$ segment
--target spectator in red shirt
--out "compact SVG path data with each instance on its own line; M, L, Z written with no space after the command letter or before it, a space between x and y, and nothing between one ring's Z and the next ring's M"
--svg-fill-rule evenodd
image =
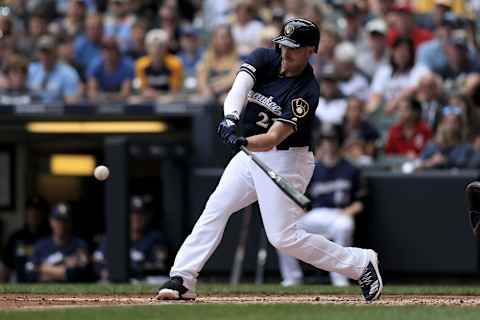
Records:
M431 40L433 37L433 33L426 29L417 26L413 16L413 12L411 7L407 5L394 5L390 14L390 20L392 24L387 36L388 43L392 46L397 38L398 37L410 37L413 41L416 49L422 43Z
M400 118L399 122L390 129L387 143L385 148L386 154L397 155L401 155L413 159L417 158L425 145L432 138L432 133L429 127L421 118L422 110L421 105L418 100L410 97L402 100L399 104L399 110Z

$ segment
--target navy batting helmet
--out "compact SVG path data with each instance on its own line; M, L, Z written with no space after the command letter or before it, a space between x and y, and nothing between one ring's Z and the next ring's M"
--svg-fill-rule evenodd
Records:
M318 26L314 23L308 20L299 18L292 18L287 21L283 26L280 35L273 39L272 41L277 44L292 48L296 48L310 46L314 46L316 51L318 48L320 37L320 32Z

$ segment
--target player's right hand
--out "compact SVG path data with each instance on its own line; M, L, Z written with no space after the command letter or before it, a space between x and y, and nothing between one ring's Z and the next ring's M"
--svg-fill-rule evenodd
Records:
M235 134L236 125L238 124L239 118L235 115L226 115L224 119L220 122L218 127L217 129L217 133L222 140L227 143L228 140L230 136Z

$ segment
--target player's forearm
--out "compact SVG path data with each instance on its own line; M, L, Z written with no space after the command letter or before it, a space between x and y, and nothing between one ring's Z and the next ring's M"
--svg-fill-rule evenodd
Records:
M282 142L286 137L280 135L276 132L269 132L262 134L251 136L247 138L248 143L247 148L252 151L266 151L270 150Z
M252 151L267 151L278 145L294 132L294 129L290 125L280 121L275 121L274 123L266 133L251 136L247 138L247 148Z
M275 137L273 137L267 133L265 134L261 134L253 136L247 138L248 144L247 143L247 148L252 151L266 151L270 150L277 145Z

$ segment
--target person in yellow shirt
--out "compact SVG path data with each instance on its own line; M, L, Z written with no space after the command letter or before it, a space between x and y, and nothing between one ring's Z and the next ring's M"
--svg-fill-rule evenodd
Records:
M211 38L209 46L197 68L197 92L200 98L205 101L215 102L222 105L228 91L232 86L240 64L240 58L234 42L230 27L227 25L218 25L215 29Z
M144 99L156 99L161 96L168 95L174 96L182 89L183 67L181 60L174 55L168 53L168 44L169 38L167 33L161 29L153 29L146 34L145 41L147 55L137 60L135 68L140 94Z

